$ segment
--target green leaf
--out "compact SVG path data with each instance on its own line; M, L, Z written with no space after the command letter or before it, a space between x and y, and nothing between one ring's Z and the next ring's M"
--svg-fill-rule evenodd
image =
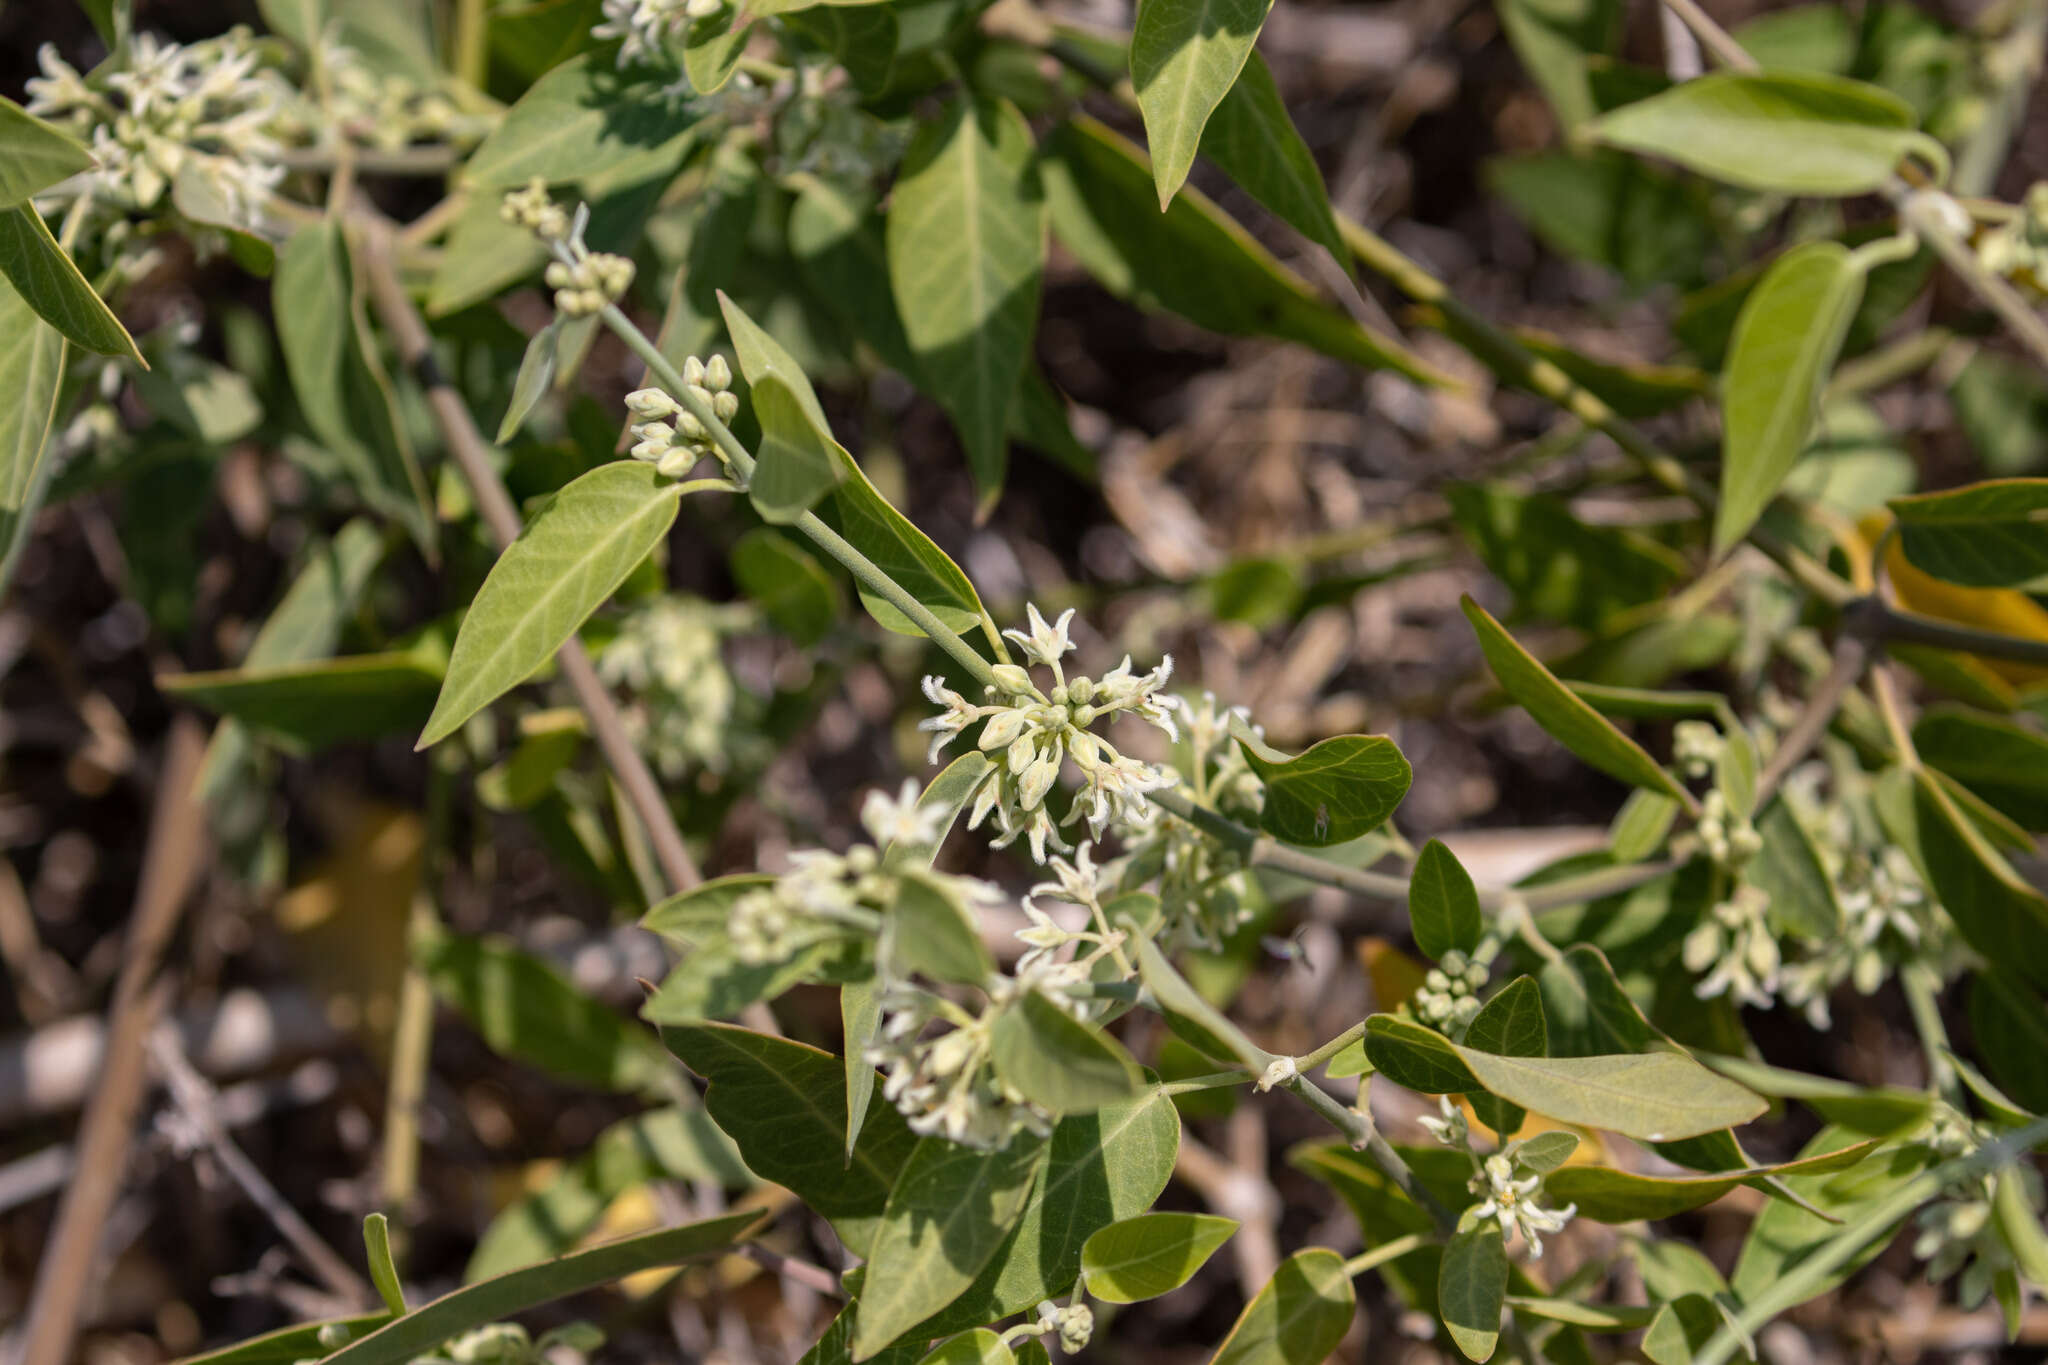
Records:
M1076 1280L1086 1239L1101 1228L1146 1211L1158 1197L1173 1170L1181 1126L1173 1102L1155 1090L1144 1098L1062 1118L1054 1128L1045 1168L1015 1228L972 1285L946 1308L911 1333L926 1339L1026 1311L1045 1299L1066 1295Z
M565 319L558 318L533 336L524 353L514 381L512 395L495 437L496 444L505 445L521 429L532 410L551 385L556 370L558 347Z
M1744 302L1735 327L1724 375L1722 469L1713 543L1716 555L1724 553L1745 536L1784 482L1804 447L1825 385L1862 296L1865 273L1846 246L1834 241L1815 241L1791 249L1778 258Z
M132 338L49 231L47 224L31 203L0 210L0 270L23 300L40 316L76 344L97 354L131 359L147 367Z
M1678 802L1658 792L1635 788L1623 803L1609 827L1609 855L1619 864L1637 863L1647 859L1663 846L1678 813Z
M1351 262L1339 231L1320 170L1289 115L1273 76L1255 49L1202 130L1201 151L1251 195L1310 240L1324 246L1348 272Z
M2033 1198L2018 1166L2005 1166L1998 1172L1992 1204L1995 1222L2001 1236L2012 1253L2019 1273L2038 1288L2048 1288L2048 1230L2044 1230L2041 1216L2033 1206Z
M61 388L67 344L62 334L42 320L4 279L0 279L0 392L9 396L0 406L0 592L4 590L38 511L42 505L55 467L44 458Z
M1862 1212L1884 1200L1927 1166L1926 1148L1903 1145L1841 1173L1787 1177L1785 1184L1820 1211L1816 1214L1785 1200L1774 1200L1755 1217L1729 1280L1736 1299L1749 1303L1840 1233L1843 1223L1855 1223ZM1865 1247L1811 1287L1815 1295L1827 1293L1886 1248L1890 1235L1875 1234ZM1801 1152L1802 1156L1820 1155L1853 1144L1855 1137L1832 1127L1816 1135Z
M749 1169L762 1179L785 1187L831 1224L843 1242L857 1255L866 1255L893 1185L918 1140L892 1105L872 1106L849 1162L844 1151L845 1084L839 1059L810 1046L724 1024L663 1026L661 1034L670 1051L709 1083L704 1106L737 1146Z
M1611 268L1637 289L1664 282L1687 286L1699 283L1710 251L1711 222L1702 185L1612 149L1592 148L1583 151L1561 149L1488 159L1483 168L1485 182L1549 249L1561 255Z
M963 571L918 528L885 500L857 465L849 465L847 480L834 495L832 505L843 536L952 630L967 632L983 625L987 614L972 584ZM894 632L922 637L925 632L892 604L863 585L857 585L863 605L880 625Z
M1562 1123L1609 1130L1646 1141L1671 1141L1735 1126L1758 1118L1768 1107L1764 1100L1677 1051L1571 1058L1508 1057L1456 1046L1458 1055L1487 1091Z
M822 406L801 365L771 334L752 319L738 303L720 289L716 297L739 363L741 373L751 388L775 379L780 380L810 425L829 436L830 425Z
M501 191L520 187L537 178L549 183L580 182L599 175L650 179L679 164L694 135L697 105L662 94L660 83L633 79L604 59L585 53L549 70L525 92L463 166L463 180L479 191Z
M756 452L758 463L748 490L756 510L770 523L785 524L796 520L843 481L850 458L828 431L812 423L799 398L780 375L770 373L751 383L750 402L762 432Z
M1382 825L1406 795L1413 775L1410 766L1393 741L1382 736L1338 736L1320 741L1293 759L1271 748L1247 730L1232 731L1253 771L1266 783L1265 800L1260 817L1261 828L1277 838L1302 847L1328 847L1357 839Z
M732 1018L757 1001L776 998L801 982L813 978L840 953L840 944L829 939L796 946L785 955L760 963L742 958L722 924L684 952L677 964L641 1009L642 1017L658 1026Z
M1446 491L1459 529L1490 570L1512 590L1520 610L1598 631L1613 616L1662 597L1685 573L1684 561L1644 534L1625 527L1591 526L1577 518L1567 500L1547 494L1522 492L1501 484L1456 484Z
M752 15L741 6L722 6L711 14L691 21L686 33L682 64L690 85L700 95L713 94L722 88L736 70L748 38Z
M278 255L272 293L291 302L273 313L292 388L308 427L341 466L356 493L377 510L401 522L423 547L431 543L430 511L422 482L408 455L384 391L366 359L356 322L353 271L339 220L324 219L296 231Z
M758 527L741 536L730 551L730 566L737 585L795 645L807 648L818 643L838 620L843 600L836 581L811 553L782 533Z
M1888 504L1897 518L1902 547L1912 565L1945 581L1976 587L2015 587L2048 577L2048 478L2016 478L1983 481L1953 490L1892 499Z
M276 666L158 676L155 683L162 692L234 720L293 754L311 754L338 744L412 732L428 717L443 681L439 662L418 652L393 652L289 663Z
M1148 1213L1115 1223L1092 1234L1083 1247L1081 1264L1089 1295L1108 1303L1132 1303L1161 1296L1185 1284L1240 1225L1236 1219L1179 1212Z
M1602 116L1589 126L1590 135L1611 145L1668 159L1705 176L1748 189L1797 195L1844 196L1867 193L1886 183L1902 158L1914 154L1945 170L1945 154L1915 127L1912 110L1896 96L1866 83L1822 74L1747 74L1723 71L1701 76Z
M1800 1073L1728 1056L1708 1057L1715 1070L1766 1096L1798 1100L1845 1133L1866 1136L1900 1136L1916 1130L1927 1120L1934 1098L1926 1092L1886 1086L1860 1086L1847 1082Z
M1912 773L1910 812L1912 831L1894 830L1894 835L1909 846L1941 905L1948 910L1965 940L1991 961L2008 963L2037 986L2048 986L2048 900L2016 872L1934 776L1922 767Z
M920 1365L1014 1365L1015 1355L999 1334L988 1328L978 1328L951 1339L921 1358Z
M182 431L210 445L225 446L249 434L263 419L264 407L248 380L238 372L177 346L156 344L161 338L151 338L152 367L133 376L137 391L153 411Z
M1433 1029L1392 1014L1374 1014L1367 1019L1363 1050L1375 1069L1394 1083L1425 1094L1464 1093L1480 1089L1480 1083L1449 1040Z
M734 1146L703 1109L669 1105L605 1127L582 1155L565 1166L541 1189L502 1210L486 1228L464 1270L464 1281L473 1282L570 1250L598 1226L605 1211L619 1195L656 1179L703 1182L728 1190L743 1189L754 1182Z
M1427 842L1415 860L1409 885L1408 904L1411 926L1418 947L1429 958L1440 959L1453 950L1469 953L1476 947L1485 930L1476 888L1468 872L1445 845L1433 838Z
M422 749L448 736L479 710L529 677L554 654L664 538L677 513L678 484L661 478L649 463L623 460L595 468L561 489L498 559L464 618L449 661L447 680L418 744Z
M891 869L907 866L931 866L946 836L981 785L993 765L985 754L975 749L955 759L931 781L919 796L917 807L920 812L939 810L945 813L933 843L924 845L899 840L891 843L883 852L883 865Z
M1096 1025L1074 1018L1037 989L1025 991L999 1015L990 1033L991 1059L1000 1078L1042 1108L1055 1115L1093 1110L1143 1093L1144 1084L1136 1064L1122 1046Z
M1543 995L1552 1053L1559 1056L1590 1056L1644 1051L1660 1043L1660 1035L1621 985L1602 950L1590 944L1577 944L1565 950L1561 959L1544 964L1537 979Z
M1247 1305L1211 1360L1211 1365L1320 1365L1329 1359L1353 1321L1356 1309L1355 1293L1341 1257L1327 1248L1313 1247L1295 1253L1283 1261L1272 1278Z
M1482 1220L1458 1230L1446 1246L1438 1275L1438 1310L1455 1346L1469 1359L1478 1362L1488 1361L1496 1349L1508 1276L1508 1263L1501 1230L1493 1220Z
M845 70L857 92L872 100L887 90L900 44L899 25L893 6L869 3L856 5L824 4L785 15L782 22L791 30L832 55Z
M2029 1111L2048 1114L2048 1004L2007 968L1995 966L1974 976L1969 988L1968 1011L1977 1052L1993 1076Z
M552 966L500 938L439 933L430 940L420 955L421 966L439 997L462 1013L493 1052L530 1063L556 1076L600 1089L620 1091L656 1088L671 1072L670 1064L642 1027L582 993Z
M762 1211L750 1210L607 1243L467 1286L424 1305L324 1359L328 1365L402 1365L467 1329L503 1319L535 1306L603 1286L645 1269L697 1259L717 1253L748 1239L766 1218Z
M768 874L746 873L717 878L655 904L641 918L640 927L662 936L681 949L688 949L723 936L734 902L749 892L775 885L776 878Z
M1689 1294L1659 1306L1641 1342L1642 1353L1655 1365L1688 1365L1724 1325L1723 1310L1711 1299L1701 1294Z
M1579 1215L1599 1222L1614 1223L1662 1219L1711 1203L1735 1188L1785 1174L1818 1175L1849 1168L1873 1152L1882 1140L1875 1138L1816 1157L1707 1175L1649 1176L1605 1167L1571 1165L1546 1177L1545 1192L1552 1203L1576 1203Z
M1611 54L1619 42L1622 10L1619 0L1504 0L1499 9L1501 23L1515 51L1549 101L1564 129L1574 131L1602 107L1593 88L1594 62Z
M870 1356L952 1302L973 1283L1022 1217L1032 1188L1046 1163L1049 1140L1022 1132L1000 1151L986 1152L936 1136L922 1139L911 1153L892 1190L868 1256L868 1274L854 1336L856 1358Z
M1321 298L1200 192L1184 188L1162 214L1156 210L1155 189L1144 155L1122 137L1096 121L1077 114L1047 136L1042 172L1053 229L1062 243L1105 288L1144 307L1172 311L1205 328L1225 334L1274 336L1307 345L1339 360L1369 368L1392 368L1426 385L1457 387L1451 378L1395 340L1373 332Z
M394 1320L390 1312L380 1312L316 1321L278 1329L213 1352L181 1358L176 1365L296 1365L299 1361L319 1358L334 1349L327 1343L330 1337L338 1333L344 1342L360 1338Z
M1954 705L1937 705L1924 712L1913 727L1912 738L1921 761L1961 783L1993 807L2029 830L2048 829L2048 739L2037 730L2002 718Z
M1563 1166L1581 1145L1577 1135L1568 1131L1554 1129L1540 1132L1516 1144L1513 1158L1520 1165L1531 1171L1546 1175Z
M1273 0L1146 0L1140 5L1130 43L1130 71L1151 154L1159 207L1165 210L1186 179L1212 113L1232 89L1252 52Z
M380 1212L374 1212L364 1217L363 1232L367 1264L373 1284L391 1314L400 1315L407 1311L402 1288L392 1255L387 1216Z
M1769 915L1780 930L1795 933L1815 942L1827 942L1840 932L1843 915L1832 881L1828 877L1810 835L1784 801L1775 802L1756 825L1763 844L1744 872L1750 882L1770 895Z
M845 983L840 988L840 1008L843 1044L843 1064L846 1086L846 1127L845 1150L850 1160L864 1126L877 1074L865 1056L878 1035L881 1017L880 984L871 980Z
M1690 812L1696 805L1689 793L1645 752L1572 691L1523 648L1490 614L1468 596L1461 602L1490 667L1503 689L1548 733L1586 763L1626 783L1672 797Z
M1155 1004L1175 1034L1205 1054L1218 1060L1236 1060L1254 1074L1261 1073L1274 1057L1251 1042L1241 1030L1181 976L1152 939L1141 935L1135 939L1140 975Z
M901 872L898 894L888 916L887 941L883 949L898 975L920 975L937 982L985 985L996 970L994 959L983 939L975 917L949 881L930 876L919 869L905 868Z
M85 147L64 132L31 115L14 102L0 96L0 209L11 208L50 186L89 169L97 163Z
M890 283L924 383L954 419L985 507L1000 490L1006 458L1006 435L1034 333L1046 250L1046 211L1028 125L1008 103L956 100L937 118L922 124L906 153L888 209L886 240Z
M1501 989L1474 1017L1464 1039L1469 1048L1509 1056L1542 1057L1549 1048L1540 990L1534 978L1522 975ZM1483 1093L1471 1096L1476 1115L1505 1140L1521 1127L1525 1114L1522 1107Z

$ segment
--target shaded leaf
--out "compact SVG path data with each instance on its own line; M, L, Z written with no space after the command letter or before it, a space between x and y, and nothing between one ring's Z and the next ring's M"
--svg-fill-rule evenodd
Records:
M750 404L762 431L756 451L757 465L747 491L754 506L767 522L780 524L794 521L841 483L850 460L825 427L812 423L801 400L781 374L766 373L757 381L750 380Z
M72 137L29 113L13 101L0 96L0 209L11 208L37 193L95 165L92 155Z
M1888 504L1896 516L1903 553L1917 568L1948 582L1977 587L2013 587L2048 577L2048 478L1986 480L1953 490L1892 499Z
M1249 765L1265 783L1265 799L1260 816L1261 828L1283 841L1303 847L1325 847L1350 842L1380 827L1407 793L1412 777L1410 766L1393 741L1383 736L1339 736L1323 740L1293 758L1269 747L1247 730L1232 730Z
M1027 990L999 1015L990 1033L991 1058L999 1078L1054 1115L1092 1110L1142 1094L1143 1084L1138 1068L1123 1047L1097 1026L1073 1017L1036 989Z
M1481 1363L1491 1358L1497 1345L1508 1276L1508 1263L1501 1230L1493 1220L1483 1220L1461 1228L1451 1238L1443 1253L1438 1280L1438 1311L1455 1345L1469 1359Z
M1348 272L1351 260L1338 229L1322 174L1293 122L1267 65L1254 49L1201 133L1201 150L1246 191L1308 239L1324 246ZM1158 171L1155 139L1155 176Z
M522 187L535 178L551 183L578 182L602 174L653 175L680 162L697 117L694 104L665 95L659 83L635 80L592 53L572 58L544 74L523 94L464 164L463 178L480 191L499 191Z
M1081 1264L1090 1296L1107 1302L1130 1303L1161 1296L1185 1284L1240 1225L1235 1219L1181 1212L1150 1213L1117 1222L1092 1234L1084 1245Z
M87 281L31 203L0 210L0 269L17 294L42 318L76 344L97 354L131 359L147 368L129 333Z
M1469 953L1483 936L1484 925L1476 888L1468 872L1446 846L1432 837L1416 857L1410 880L1408 904L1412 930L1418 947L1431 959L1440 959L1453 950Z
M1329 1358L1349 1328L1355 1314L1355 1293L1341 1257L1326 1248L1314 1247L1297 1252L1281 1263L1274 1275L1245 1308L1211 1360L1211 1365L1320 1365Z

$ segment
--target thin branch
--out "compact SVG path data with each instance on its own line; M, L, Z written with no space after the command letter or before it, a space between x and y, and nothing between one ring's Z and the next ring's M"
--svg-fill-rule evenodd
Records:
M339 1297L365 1309L376 1301L371 1286L325 1243L237 1145L218 1118L219 1093L193 1068L175 1034L160 1029L149 1039L149 1053L168 1088L175 1107L201 1137L220 1167L270 1220L309 1268Z
M1803 760L1827 730L1847 693L1859 683L1872 655L1871 645L1863 634L1852 628L1839 637L1829 670L1790 729L1786 731L1758 779L1754 804L1761 811L1794 767Z
M196 790L205 744L200 724L187 714L175 719L165 748L122 966L111 1003L107 1048L76 1148L78 1175L67 1190L42 1253L22 1334L18 1365L63 1365L71 1356L81 1307L92 1280L105 1224L121 1188L138 1110L146 1083L145 1042L167 1003L170 988L155 975L198 873L206 844L204 810Z
M1413 1202L1430 1215L1440 1236L1448 1237L1455 1229L1457 1218L1420 1180L1409 1165L1379 1132L1371 1117L1360 1108L1344 1106L1305 1076L1297 1075L1284 1082L1284 1088L1293 1093L1339 1130L1354 1149L1365 1151L1386 1176Z
M427 326L396 275L389 222L364 215L365 243L362 259L374 304L395 339L402 361L420 378L435 422L467 483L485 523L502 548L518 538L523 522L490 458L489 447L462 398L438 367ZM557 651L559 665L590 725L592 734L644 830L671 890L691 890L703 880L653 775L627 733L615 701L599 679L579 640L573 636Z
M1693 0L1665 0L1666 7L1682 21L1704 47L1711 51L1719 64L1733 70L1752 72L1759 69L1756 59Z

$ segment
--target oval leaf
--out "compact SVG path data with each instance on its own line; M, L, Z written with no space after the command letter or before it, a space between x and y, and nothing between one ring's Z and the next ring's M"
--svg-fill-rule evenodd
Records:
M1863 293L1864 270L1840 242L1816 241L1794 248L1776 260L1744 302L1734 330L1723 383L1723 459L1713 541L1716 554L1724 553L1746 534L1775 495L1797 461L1819 407L1819 395L1836 360Z
M65 133L26 112L15 102L0 96L0 208L11 208L46 188L94 166L94 159L84 146Z
M424 748L451 734L472 715L541 668L660 542L676 516L679 485L661 478L649 463L623 460L594 469L561 489L498 559L465 616L450 657L446 680L417 747Z
M1140 5L1130 43L1130 71L1153 162L1153 174L1160 208L1164 211L1186 179L1211 116L1232 89L1252 52L1273 0L1146 0Z
M1496 1349L1508 1276L1508 1263L1501 1230L1493 1220L1481 1220L1456 1232L1444 1249L1438 1277L1438 1310L1455 1345L1470 1361L1487 1362Z
M1412 930L1418 947L1431 959L1440 959L1450 951L1470 952L1478 943L1485 929L1475 884L1458 859L1438 840L1430 839L1417 857L1410 878L1408 904Z
M750 383L750 401L762 433L756 452L757 464L749 485L749 497L766 522L784 524L798 519L841 482L850 459L825 428L813 422L799 397L780 374L770 373Z
M1115 1223L1094 1233L1083 1246L1082 1263L1089 1295L1108 1302L1129 1303L1162 1296L1187 1282L1240 1225L1233 1219L1192 1213L1150 1213Z
M1246 1307L1212 1359L1212 1365L1324 1365L1349 1328L1355 1313L1355 1292L1340 1255L1319 1246L1298 1252L1282 1262L1275 1274Z
M1266 782L1265 800L1260 817L1261 828L1283 841L1303 847L1324 847L1348 842L1379 828L1407 794L1413 771L1393 741L1381 736L1340 736L1322 740L1293 759L1269 747L1246 730L1235 734L1250 766Z
M1919 569L1945 581L1974 587L2012 587L2048 577L2048 478L1989 480L1949 491L1892 499L1888 504L1896 516L1904 555Z
M1052 1114L1085 1112L1138 1095L1144 1084L1136 1065L1122 1047L1098 1027L1073 1017L1036 989L1026 991L999 1016L991 1031L990 1043L993 1065L1003 1081Z
M1904 101L1881 88L1842 77L1813 73L1751 74L1716 71L1610 112L1590 124L1590 134L1611 145L1664 158L1711 178L1754 190L1800 195L1855 195L1883 186L1903 157L1915 152L1943 159L1929 138L1915 130L1912 110Z
M35 312L75 343L98 354L131 359L148 368L131 336L89 284L31 203L0 211L0 271Z

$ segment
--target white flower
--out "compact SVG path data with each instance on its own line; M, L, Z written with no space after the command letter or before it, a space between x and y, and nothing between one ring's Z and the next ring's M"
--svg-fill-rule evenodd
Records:
M1072 861L1054 856L1046 864L1056 880L1037 883L1029 889L1025 904L1029 906L1031 898L1046 896L1090 907L1099 907L1101 893L1111 885L1104 869L1099 869L1092 859L1093 841L1085 841L1076 849Z
M1470 1129L1463 1108L1453 1102L1447 1094L1439 1097L1440 1118L1422 1117L1418 1123L1438 1141L1446 1146L1464 1147Z
M1697 972L1712 968L1694 990L1699 999L1710 999L1725 993L1741 1004L1767 1009L1773 1002L1781 965L1781 953L1767 917L1770 896L1758 888L1744 885L1730 899L1714 906L1708 917L1685 938L1681 956L1688 969Z
M901 843L907 846L929 846L935 842L948 821L948 811L939 802L928 808L920 808L918 784L913 779L906 779L895 797L878 788L868 794L861 811L861 822L877 846L885 848L892 844Z
M602 9L604 19L591 29L591 36L601 41L616 38L624 39L617 57L617 66L623 68L650 58L662 58L669 39L679 34L690 18L691 0L603 0Z
M1013 629L1004 631L1004 635L1019 645L1020 649L1029 660L1043 666L1058 668L1063 657L1074 648L1068 631L1075 612L1072 607L1062 613L1055 624L1048 625L1035 604L1027 604L1028 633Z
M1576 1212L1575 1203L1556 1210L1541 1207L1535 1196L1542 1179L1538 1174L1515 1179L1513 1163L1509 1157L1497 1152L1485 1159L1481 1173L1473 1177L1469 1187L1485 1199L1472 1210L1477 1218L1491 1218L1498 1222L1503 1238L1510 1238L1518 1231L1528 1243L1532 1259L1543 1255L1540 1234L1560 1232Z

